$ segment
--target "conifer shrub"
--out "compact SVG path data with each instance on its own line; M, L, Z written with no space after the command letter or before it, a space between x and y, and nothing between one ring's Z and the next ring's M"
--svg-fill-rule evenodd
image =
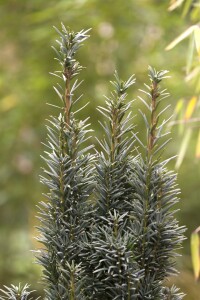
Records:
M157 71L149 66L149 81L139 98L144 104L149 113L140 112L146 126L146 137L141 140L135 128L132 112L132 101L127 100L128 88L135 84L135 77L131 76L127 81L121 81L116 71L112 84L113 90L105 99L105 105L97 108L104 118L104 122L100 122L103 139L97 139L100 148L99 152L89 141L91 133L88 115L84 120L79 120L76 107L77 102L83 102L77 91L81 84L77 77L83 68L76 59L76 53L88 36L88 30L75 33L69 30L62 23L62 31L56 29L59 36L58 48L54 48L61 70L53 73L64 85L58 84L54 88L61 101L59 116L50 116L47 125L47 140L43 157L46 164L41 180L47 187L46 200L41 201L38 206L39 230L38 240L42 248L36 251L37 262L42 266L45 298L49 300L84 300L89 299L100 300L145 300L149 299L180 300L185 296L175 286L169 287L165 286L168 277L177 273L175 266L175 258L184 238L185 227L180 227L174 215L176 211L174 206L179 200L179 189L176 182L176 174L167 168L167 164L172 158L162 159L163 150L169 141L165 127L167 121L163 116L169 105L160 110L160 103L169 96L165 89L161 89L161 81L167 77L167 71ZM0 300L15 299L27 300L33 298L28 285L16 287L12 285L1 290ZM81 110L86 106L82 103Z

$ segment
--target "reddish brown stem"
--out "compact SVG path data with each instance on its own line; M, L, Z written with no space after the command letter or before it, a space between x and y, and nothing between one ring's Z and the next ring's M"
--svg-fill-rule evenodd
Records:
M155 82L153 82L152 85L152 93L151 91L152 99L152 104L151 102L152 108L151 119L150 130L148 140L148 151L149 155L150 155L152 151L154 146L154 142L156 137L156 125L157 121L156 110L156 100L158 97L159 96L157 86L158 88L158 84Z

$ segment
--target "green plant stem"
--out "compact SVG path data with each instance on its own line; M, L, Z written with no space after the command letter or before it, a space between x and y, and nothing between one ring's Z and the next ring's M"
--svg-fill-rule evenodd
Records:
M65 95L65 114L66 126L70 125L70 114L71 100L70 83L71 76L67 73L66 74L66 69L64 72L65 79L66 78Z
M116 134L118 123L117 109L115 107L113 110L112 123L111 128L112 126L112 134L111 149L111 162L113 163L115 159L116 142Z

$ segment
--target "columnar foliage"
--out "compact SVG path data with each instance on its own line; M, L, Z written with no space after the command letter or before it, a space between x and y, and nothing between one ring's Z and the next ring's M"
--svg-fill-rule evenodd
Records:
M146 85L147 90L143 92L149 97L148 103L140 97L150 112L149 116L141 112L147 128L147 138L145 144L134 132L133 118L131 114L131 102L127 102L127 89L135 83L134 75L123 83L115 72L114 90L106 100L106 107L97 107L101 114L106 118L106 122L100 122L105 136L102 140L98 140L101 148L100 152L96 151L96 156L89 154L94 145L85 146L84 142L88 139L88 117L83 121L78 121L75 117L75 105L82 97L75 98L74 93L80 83L73 78L78 75L82 68L75 58L76 52L88 36L86 30L75 33L67 29L62 24L62 32L56 29L61 39L57 41L61 49L54 48L58 60L62 67L62 71L57 71L53 74L64 81L64 90L59 84L54 88L62 103L58 117L51 116L47 127L48 132L46 145L47 149L43 158L47 166L41 179L48 189L46 196L47 200L40 203L38 207L40 224L38 228L40 235L38 239L43 246L37 253L37 262L43 266L43 279L45 283L45 298L51 300L82 300L86 299L101 300L132 300L162 299L181 300L183 296L176 287L169 288L163 286L167 277L175 273L175 264L176 250L180 248L185 228L179 226L174 216L175 211L173 207L178 201L179 190L176 184L176 175L172 172L167 170L166 165L170 159L162 161L161 157L162 151L169 140L161 141L166 134L162 131L167 121L158 122L167 107L159 111L160 102L168 95L165 91L160 89L160 83L167 72L163 71L158 72L149 67L150 86ZM0 300L9 299L28 299L27 285L22 289L13 286L4 288ZM144 148L140 153L137 143Z
M138 159L134 165L133 176L133 182L135 190L134 197L134 219L135 235L136 239L134 249L135 256L140 268L144 269L144 276L140 281L137 290L139 294L138 299L165 299L166 289L161 287L163 280L167 277L176 273L174 266L174 259L177 255L176 250L180 248L183 238L183 233L186 227L179 227L174 215L176 211L172 208L178 201L179 188L177 188L176 179L176 174L167 170L166 165L170 159L162 161L161 156L164 148L170 139L164 139L169 133L163 132L164 126L168 120L163 120L159 125L159 121L168 106L159 111L160 104L168 95L165 90L161 90L160 83L168 71L162 71L158 72L149 67L150 86L145 84L146 90L141 90L147 97L149 101L145 101L142 97L139 97L150 112L150 121L142 111L141 113L145 121L147 132L145 145L137 138L140 144L144 147L145 155L139 155ZM182 295L175 297L175 299L182 299Z
M175 250L179 248L183 239L184 227L179 227L177 222L173 215L175 211L170 208L177 203L179 190L176 186L176 175L166 169L166 165L169 160L161 161L161 152L169 140L161 141L168 133L162 133L166 120L159 125L158 118L162 116L166 107L158 113L158 106L168 95L165 90L161 91L159 85L167 71L157 72L149 67L151 86L145 85L148 91L144 91L150 99L149 103L140 97L150 112L150 122L147 116L141 112L144 118L147 129L147 138L146 145L132 132L134 128L130 121L130 113L126 113L130 108L130 104L125 104L126 90L133 82L132 77L126 82L121 82L116 74L115 91L106 101L107 108L99 107L100 112L108 119L107 123L101 124L106 135L105 139L99 142L102 148L102 152L98 156L96 167L96 178L97 184L95 197L96 203L95 225L87 243L88 247L87 268L91 282L90 286L92 294L91 299L142 299L168 299L169 295L173 299L182 299L183 295L178 293L176 288L169 289L162 286L163 282L166 277L175 273L174 264ZM130 150L134 143L134 136L143 147L145 152L144 157L140 153L135 157ZM130 131L132 134L132 138L126 134Z
M134 128L130 111L131 103L126 103L127 89L136 81L132 75L126 82L121 82L116 72L115 77L116 81L112 82L115 89L106 100L106 107L98 107L98 109L108 122L100 123L106 136L103 141L98 141L103 151L97 154L96 173L95 208L94 224L85 248L88 249L86 267L90 281L89 287L91 290L91 299L137 299L136 286L144 271L139 268L134 256L133 249L134 236L131 227L134 221L131 217L131 213L133 202L133 188L130 183L132 157L131 152L135 139L134 137L130 138L128 135Z
M43 159L47 162L48 169L43 171L48 175L40 179L48 186L49 191L46 195L48 202L41 202L39 207L40 211L39 218L41 222L39 229L41 233L39 240L44 246L37 257L39 263L44 267L43 278L46 282L46 296L50 299L83 299L82 290L81 290L84 279L79 257L80 251L80 243L82 235L87 231L90 212L89 207L86 203L91 193L93 182L92 176L93 166L91 165L92 157L87 151L94 146L84 147L83 144L87 138L88 128L87 119L79 122L75 118L74 105L79 99L74 99L74 92L79 85L77 80L70 86L71 81L79 73L82 68L76 60L74 56L81 44L87 37L87 31L83 31L76 33L67 30L63 24L62 32L58 31L61 39L57 41L60 47L60 51L55 50L58 56L59 63L62 65L62 71L53 73L57 76L63 77L65 85L65 91L59 86L54 88L59 96L63 104L62 111L58 118L52 117L49 121L51 126L47 126L48 133L47 144L48 151Z

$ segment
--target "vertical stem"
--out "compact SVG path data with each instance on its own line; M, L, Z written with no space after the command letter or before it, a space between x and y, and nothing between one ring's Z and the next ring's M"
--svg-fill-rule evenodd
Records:
M112 128L112 132L111 149L111 162L114 162L115 159L116 147L120 142L121 138L119 137L118 137L120 133L120 126L119 113L119 109L120 108L116 107L113 109L112 120L112 125L111 123Z
M117 119L116 108L114 108L113 112L112 127L112 134L111 149L111 162L114 162L115 155L113 154L115 154L116 142L116 135Z
M70 111L71 101L70 86L70 77L68 76L67 75L65 71L64 74L66 79L65 100L65 114L66 126L69 125L70 121Z
M151 157L153 149L156 136L156 127L158 119L156 113L156 100L159 96L158 89L158 83L155 81L152 82L151 97L152 95L151 102L151 108L152 108L151 112L150 127L148 135L147 153L148 161L147 160L148 166L146 172L147 172L146 177L146 192L145 190L146 197L144 211L144 230L146 234L148 224L148 220L149 202L149 195L151 176ZM145 258L145 239L143 239L143 250L144 254L143 261L143 266L144 268ZM145 272L146 274L148 268L149 267L145 268Z
M70 275L71 279L70 277L71 281L71 285L70 283L71 287L70 296L70 300L75 300L75 292L74 288L75 284L74 279L74 273L71 273L71 277ZM71 272L73 272L72 269Z
M64 203L64 173L63 162L61 161L59 166L60 172L60 179L59 177L60 185L60 201L61 207ZM59 147L60 151L59 155L62 159L65 155L66 147L65 147L66 145L63 134L64 125L62 121L60 125L61 127L61 129L59 135Z
M157 82L154 81L152 84L152 89L151 93L152 97L152 104L151 102L152 108L151 117L150 130L148 138L148 158L150 159L151 154L154 146L154 142L156 137L156 126L157 122L156 109L156 100L158 97L159 96L158 91L158 86Z

